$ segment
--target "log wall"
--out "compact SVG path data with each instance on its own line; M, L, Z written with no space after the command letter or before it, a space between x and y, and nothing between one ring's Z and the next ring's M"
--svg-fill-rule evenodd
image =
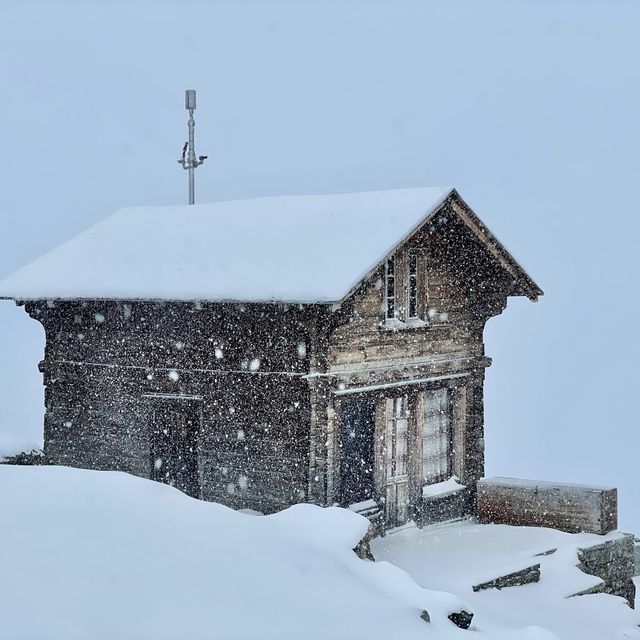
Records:
M95 469L115 469L149 478L151 461L149 437L152 411L169 398L198 403L201 419L199 438L199 469L202 497L238 508L249 508L268 512L308 499L309 425L312 408L308 381L310 332L316 316L310 311L278 305L244 305L90 301L57 303L27 303L27 311L44 325L47 337L45 359L41 364L45 386L45 454L48 462Z

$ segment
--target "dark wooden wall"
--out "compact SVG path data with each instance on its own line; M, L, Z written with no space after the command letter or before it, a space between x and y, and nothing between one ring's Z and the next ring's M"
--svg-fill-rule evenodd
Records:
M268 512L307 499L311 400L307 378L311 353L310 332L316 320L316 310L282 305L247 305L96 301L27 302L27 312L45 326L47 342L42 369L46 386L45 451L48 462L98 469L115 469L150 477L150 412L164 400L153 394L190 398L201 405L202 419L199 456L202 497L238 508L251 508ZM250 363L256 359L261 362L254 372Z

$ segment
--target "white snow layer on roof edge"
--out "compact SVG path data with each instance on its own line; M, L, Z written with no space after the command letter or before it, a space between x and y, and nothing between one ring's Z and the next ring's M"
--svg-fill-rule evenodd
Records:
M443 203L452 188L415 188L398 190L330 195L267 197L190 206L148 207L122 209L27 265L0 282L0 297L17 299L76 298L193 300L260 302L335 302L340 300L380 261Z

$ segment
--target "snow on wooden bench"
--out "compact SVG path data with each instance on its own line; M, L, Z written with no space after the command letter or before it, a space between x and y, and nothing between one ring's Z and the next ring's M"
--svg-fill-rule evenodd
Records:
M548 527L572 533L581 532L604 534L617 529L617 489L573 484L554 483L510 478L491 478L478 481L477 502L477 517L480 522L485 523Z

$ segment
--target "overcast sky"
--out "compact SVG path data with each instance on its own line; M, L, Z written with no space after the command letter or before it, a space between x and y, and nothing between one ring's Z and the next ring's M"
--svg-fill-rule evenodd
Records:
M186 135L183 89L198 89L197 150L210 158L196 173L199 202L273 194L321 193L453 184L546 292L539 304L517 299L486 328L487 354L495 360L487 375L486 412L487 474L617 485L621 493L621 527L640 533L640 500L636 470L640 440L637 411L639 218L636 192L640 170L640 4L636 2L544 1L353 1L61 2L35 3L0 0L0 140L0 273L1 277L124 205L185 203L187 178L176 162ZM43 350L42 328L10 303L0 303L1 410L0 448L37 441L42 417L42 385L36 367Z

